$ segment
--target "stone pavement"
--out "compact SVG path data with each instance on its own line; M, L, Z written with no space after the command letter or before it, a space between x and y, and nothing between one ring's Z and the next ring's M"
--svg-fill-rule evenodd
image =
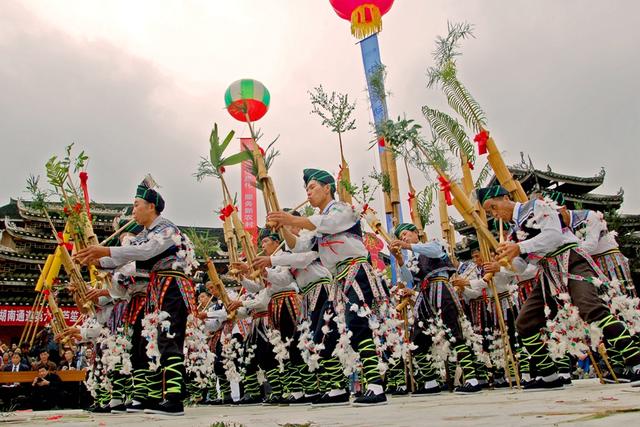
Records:
M389 405L370 408L348 407L318 408L303 407L266 407L262 406L244 407L221 407L201 406L187 408L184 417L171 417L139 414L117 415L96 415L77 410L6 413L0 414L0 425L16 425L104 426L164 426L173 427L210 426L214 425L229 427L252 426L312 426L468 426L526 426L545 425L590 426L623 426L630 427L640 425L640 388L633 388L626 385L600 385L594 380L580 380L563 390L542 392L517 392L503 389L483 392L477 395L463 396L446 393L437 396L393 398Z

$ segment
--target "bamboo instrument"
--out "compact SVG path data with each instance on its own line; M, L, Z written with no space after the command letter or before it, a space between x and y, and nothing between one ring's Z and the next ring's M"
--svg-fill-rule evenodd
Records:
M506 165L492 137L489 136L486 143L486 146L488 153L487 159L497 178L500 183L511 195L514 200L522 203L526 202L528 198L519 181L515 180ZM489 133L486 129L480 129L481 133L482 131Z
M105 244L106 243L120 234L127 228L136 222L135 219L131 219L124 225L119 228L112 234L101 242L99 244L100 246L104 246Z
M515 376L517 388L520 388L520 377L516 359L512 351L506 325L502 311L502 308L499 295L492 277L486 282L490 291L493 295L495 314L497 318L503 344L504 357L505 361L504 370L510 387L512 387L511 377L511 373L509 369L509 364L513 368L513 372ZM486 241L479 235L478 237L482 256L485 261L491 259L490 249ZM503 233L500 233L500 238L501 244L504 240ZM480 211L484 218L484 211L480 210Z
M443 240L448 243L449 249L449 257L454 264L458 261L455 254L456 241L455 243L455 231L453 230L449 219L447 206L443 190L439 190L438 192L439 212L441 229Z
M69 337L64 336L68 328L65 321L63 312L58 306L54 298L52 293L48 293L47 300L51 314L51 328L55 335L62 335L61 343L64 344L69 341Z
M381 236L388 246L390 245L394 239L386 232L382 226L380 219L376 215L374 211L370 208L363 214L365 219L373 231L377 234ZM401 252L394 254L399 264L403 264L404 262L403 257Z
M70 283L74 288L78 296L81 303L78 308L82 313L87 312L93 316L95 313L95 308L93 302L86 297L87 294L91 287L83 278L78 266L74 263L68 250L64 244L58 248L60 248L60 256L65 270L69 278Z
M619 380L612 367L609 360L606 349L603 343L598 344L598 352L604 361L607 367L607 368L615 382L615 383L619 383Z
M426 243L428 239L426 233L424 229L424 225L419 215L418 202L416 198L416 190L413 185L409 171L408 164L406 158L404 160L405 168L407 176L409 193L409 198L408 205L409 203L410 214L412 222L417 229L419 238L422 243Z
M587 353L590 359L592 365L598 377L601 384L605 384L604 378L602 373L593 355L593 354L589 348L587 348Z
M342 146L340 146L341 158L341 163L337 189L338 195L339 200L350 205L353 204L352 200L352 196L344 184L345 183L351 183L349 166L346 161L342 152Z
M268 174L264 158L258 147L257 141L257 137L248 113L245 110L245 115L246 121L249 127L251 136L253 141L252 148L252 153L254 161L257 167L257 174L256 179L260 182L264 198L266 211L268 213L281 210L272 179ZM278 231L282 239L285 239L281 231ZM268 227L273 228L274 225L267 223Z
M403 320L403 330L405 343L410 342L409 326L408 317L409 306L411 302L411 292L402 298L402 302L395 308L401 313ZM405 370L405 378L407 378L410 391L412 392L416 390L416 384L414 376L412 353L410 349L408 349L407 354L403 361ZM400 283L396 286L400 289L407 289L403 283Z
M219 297L228 313L228 319L232 321L235 320L236 315L236 311L229 311L230 299L228 296L226 289L216 270L211 258L207 257L207 269L208 275L213 287L218 291Z

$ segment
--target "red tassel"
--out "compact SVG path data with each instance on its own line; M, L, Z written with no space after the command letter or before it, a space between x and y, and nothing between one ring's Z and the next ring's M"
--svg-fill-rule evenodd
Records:
M467 164L470 170L474 170L474 165L471 161L467 161Z
M450 189L450 185L449 181L445 178L441 176L437 176L440 184L441 189L444 193L446 202L448 206L452 206L452 199Z
M378 140L378 146L384 148L386 144L385 145L385 141L383 137L380 137Z
M81 171L79 174L80 183L83 193L85 204L85 206L89 220L93 220L90 212L90 200L88 191L88 187L87 183L88 179L88 173L85 171Z
M487 146L486 146L489 136L489 135L488 131L484 130L483 130L477 134L474 138L474 142L478 143L478 151L479 155L482 155L487 153Z

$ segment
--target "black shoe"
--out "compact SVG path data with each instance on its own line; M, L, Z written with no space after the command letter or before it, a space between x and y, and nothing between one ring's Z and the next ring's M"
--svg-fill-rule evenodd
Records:
M625 371L613 369L618 383L630 383L630 374L628 370L623 370ZM612 384L617 383L610 371L605 371L603 374L603 379L605 383Z
M509 382L503 379L502 380L494 382L493 387L494 389L505 388L509 388ZM515 381L512 381L512 384L515 385Z
M640 371L636 371L638 372L630 372L627 377L628 379L628 384L634 387L640 387Z
M366 407L382 405L386 405L388 402L386 396L384 392L376 394L371 390L367 390L364 395L358 398L353 401L352 406L359 406Z
M388 391L389 394L393 396L399 396L406 395L409 393L406 386L398 386L400 387L396 387L391 390Z
M110 408L111 410L110 412L113 414L122 414L127 413L127 408L125 404L123 403L121 404L120 404Z
M127 414L128 413L136 413L143 412L146 407L147 407L147 403L145 402L144 402L133 401L125 405Z
M436 385L435 387L427 388L421 388L412 393L412 396L416 396L430 395L437 394L441 393L442 389L440 385Z
M561 377L563 383L565 386L572 385L572 380L570 376L568 377L560 376L560 379Z
M559 377L553 381L549 382L542 379L534 379L530 381L523 387L524 391L541 391L559 389L564 389L564 382L563 378Z
M184 407L182 402L178 400L164 400L157 404L152 405L144 410L144 413L149 414L153 414L175 416L180 416L184 415Z
M472 385L471 383L467 382L464 385L456 387L454 390L454 393L459 394L467 395L468 394L474 394L479 392L482 391L482 386L478 384L476 385Z
M304 405L311 404L317 397L317 395L311 396L305 396L304 393L301 397L297 398L296 398L292 395L287 396L289 397L283 398L283 400L287 405Z
M89 409L90 412L95 413L111 413L111 408L108 403L107 405L101 406L97 405Z
M274 394L272 393L266 397L262 400L262 405L270 406L273 405L279 405L284 404L286 403L286 399L285 399L280 395Z
M259 396L249 394L245 394L240 400L236 402L239 405L249 406L260 405L263 401L261 397Z
M339 406L348 405L350 401L350 394L346 391L339 395L334 396L330 396L329 393L325 393L320 396L314 401L313 400L312 406L316 407L325 406Z

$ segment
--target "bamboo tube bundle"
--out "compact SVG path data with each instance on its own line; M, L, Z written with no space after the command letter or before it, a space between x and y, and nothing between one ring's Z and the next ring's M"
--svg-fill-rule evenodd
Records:
M409 197L408 202L410 211L411 221L416 227L418 231L418 236L421 242L425 243L428 239L419 212L418 199L417 201L416 196L417 192L412 183L411 177L409 171L408 164L406 159L404 159L405 168L407 175L408 186L409 192Z
M238 241L235 233L234 232L232 223L230 217L226 217L223 223L223 234L225 242L227 246L227 250L229 262L230 266L231 264L239 262L239 255L237 250L238 246ZM230 269L228 273L234 277L238 277L239 271Z
M440 222L443 240L448 244L449 248L449 257L456 266L457 259L455 253L456 242L455 239L455 231L451 225L448 214L447 204L445 198L444 193L441 189L438 193L439 208Z
M493 295L494 305L494 311L498 321L502 339L505 362L504 370L510 386L512 388L510 365L515 376L517 388L520 388L520 382L519 371L516 359L512 351L506 325L503 314L499 296L493 278L493 273L488 277L485 275L484 279ZM486 261L491 259L490 247L484 238L479 235L478 237L480 246L481 256ZM502 222L500 219L500 243L504 242L504 237L502 231ZM481 214L486 222L486 217L481 209Z
M208 257L206 262L208 275L213 287L217 290L218 295L224 306L227 309L228 319L233 321L236 316L236 311L229 311L228 308L230 304L230 299L228 295L225 287L216 270L212 260Z
M514 200L522 203L526 202L528 198L519 181L515 180L506 165L493 139L487 130L481 129L479 134L476 136L476 140L479 144L479 148L480 154L484 154L485 148L488 153L487 159L497 178L501 185L510 193Z
M69 278L70 283L73 287L75 292L78 296L80 302L78 309L83 313L87 312L93 316L95 313L95 308L93 302L86 297L87 294L91 287L84 279L81 274L79 267L73 261L67 248L64 244L60 247L59 245L62 264Z
M382 226L380 219L376 216L375 212L370 208L363 214L365 219L375 234L377 234L381 236L387 245L390 245L393 240L390 235L386 232ZM394 254L399 264L403 264L404 262L403 257L401 252Z
M341 153L341 162L340 171L338 177L337 189L339 200L347 204L352 205L353 203L351 194L346 187L345 183L351 183L350 174L350 170L348 165L345 159Z
M62 310L58 306L52 293L48 292L47 298L47 302L51 313L51 328L55 335L63 335L62 344L68 342L69 338L64 336L66 331L68 328Z

